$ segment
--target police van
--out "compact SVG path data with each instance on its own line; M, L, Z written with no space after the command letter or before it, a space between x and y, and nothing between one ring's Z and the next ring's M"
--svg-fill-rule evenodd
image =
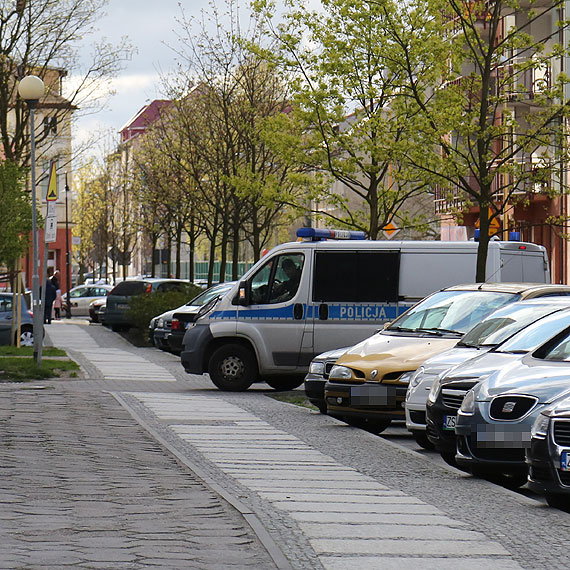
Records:
M251 268L226 296L214 299L202 308L196 322L185 332L181 362L187 373L198 374L208 372L213 383L222 390L243 391L255 382L262 379L275 389L291 389L300 385L313 357L328 350L353 345L365 339L429 294L445 287L474 281L478 242L408 241L368 241L362 232L301 228L297 235L302 240L277 246ZM545 247L530 243L490 241L486 270L489 282L519 282L550 283L550 273Z

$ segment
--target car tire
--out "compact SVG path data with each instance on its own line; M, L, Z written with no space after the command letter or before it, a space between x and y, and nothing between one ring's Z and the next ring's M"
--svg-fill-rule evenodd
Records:
M20 334L20 346L24 347L30 347L34 345L33 327L29 326L21 327Z
M429 440L425 431L414 431L412 433L417 445L426 450L431 450L435 449L434 444Z
M545 497L547 503L550 507L559 509L568 512L570 511L570 496L567 494L558 493L546 492Z
M217 387L221 390L235 392L247 390L257 379L258 375L257 364L254 356L250 349L238 344L227 344L216 349L210 358L208 366L208 372L213 383Z
M278 391L286 391L293 390L301 385L304 381L304 377L293 377L287 376L285 377L278 377L266 378L264 379L267 384L274 389Z
M451 452L440 452L440 454L443 460L449 465L456 468L460 468L457 463L455 456L455 453Z

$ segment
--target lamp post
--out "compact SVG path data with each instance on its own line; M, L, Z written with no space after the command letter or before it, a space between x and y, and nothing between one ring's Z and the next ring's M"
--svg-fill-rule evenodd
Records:
M72 315L71 310L70 296L71 282L71 274L70 251L69 244L68 211L68 196L69 190L67 178L67 172L65 175L65 222L66 244L66 271L67 291L66 314L66 318L71 318Z
M35 109L39 100L45 94L45 87L43 82L39 77L30 75L25 77L19 82L18 91L21 98L26 102L30 112L30 135L31 145L30 149L32 204L33 264L32 281L33 313L34 359L37 365L41 365L43 338L43 324L44 318L40 300L39 253L39 237L37 223L36 184L35 145Z

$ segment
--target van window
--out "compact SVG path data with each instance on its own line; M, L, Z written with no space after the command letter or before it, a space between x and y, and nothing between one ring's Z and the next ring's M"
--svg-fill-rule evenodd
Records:
M351 302L398 302L400 255L397 251L383 251L381 252L317 252L315 262L315 274L313 294L313 301L320 302L346 301Z
M273 304L287 301L291 299L296 295L299 285L304 262L304 254L284 254L270 259L267 263L262 266L252 278L251 283L251 296L253 304Z

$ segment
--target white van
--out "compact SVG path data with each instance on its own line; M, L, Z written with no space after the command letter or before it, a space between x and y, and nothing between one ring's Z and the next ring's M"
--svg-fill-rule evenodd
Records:
M181 359L186 372L196 374L208 372L215 385L222 390L237 391L246 390L254 381L263 380L276 389L288 389L300 385L313 357L325 351L359 343L433 291L462 283L475 282L477 242L405 241L366 241L362 232L354 232L303 228L297 233L303 241L284 244L275 248L250 269L226 296L204 306L195 324L186 331ZM489 282L519 282L550 283L550 275L546 250L543 246L528 243L490 241L486 272Z

